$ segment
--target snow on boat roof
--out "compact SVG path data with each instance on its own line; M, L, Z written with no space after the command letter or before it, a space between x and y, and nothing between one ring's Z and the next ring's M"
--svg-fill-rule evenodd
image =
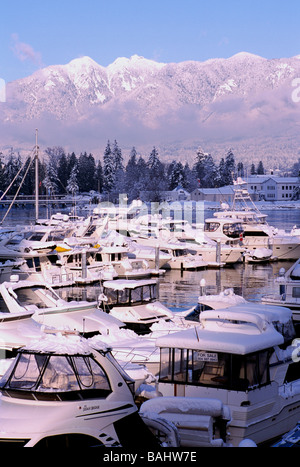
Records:
M66 335L56 332L58 333L49 334L45 333L45 335L37 340L33 340L27 345L22 348L22 350L31 351L35 352L42 353L77 355L90 355L93 351L87 340L76 334ZM109 350L108 349L107 345L99 340L97 342L97 350L101 350L105 351Z
M222 310L203 311L200 318L202 325L175 333L163 336L157 339L156 344L159 347L176 348L186 348L194 350L203 350L244 355L247 354L282 344L284 340L283 336L275 330L273 326L264 321L262 317L254 313L244 313L244 319L249 321L234 323L226 320L238 319L243 316L243 313L231 313L228 309ZM220 318L216 317L219 313Z
M157 283L157 281L153 279L145 280L128 280L116 279L118 280L106 281L102 285L106 288L111 288L115 290L123 290L126 288L131 288L131 289L142 286L152 285Z
M238 313L249 312L257 314L261 316L265 320L269 323L276 322L280 322L285 323L289 322L292 318L292 312L289 308L281 306L273 305L275 306L259 303L253 303L247 302L244 304L237 304L231 307L231 310Z

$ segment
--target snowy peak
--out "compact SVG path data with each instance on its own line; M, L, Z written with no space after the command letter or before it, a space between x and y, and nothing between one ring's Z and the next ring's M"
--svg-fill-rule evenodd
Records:
M262 57L258 55L246 52L240 52L236 54L232 56L231 56L229 60L236 60L234 59L241 60L267 60Z
M199 139L202 133L204 137L221 138L230 134L237 138L262 132L269 128L271 133L277 128L281 131L293 129L298 132L299 106L291 99L296 90L292 86L293 79L300 77L300 57L285 58L271 60L245 52L241 52L227 59L211 59L203 62L189 61L178 63L161 63L136 55L129 58L121 57L105 67L100 65L88 56L79 57L64 65L55 65L39 70L27 78L7 84L7 102L1 106L1 121L10 124L13 129L16 122L28 124L35 119L41 122L44 117L57 122L63 132L65 122L68 132L85 122L89 131L91 125L99 132L99 128L109 127L105 134L114 134L114 126L119 125L123 134L131 130L134 134L157 131L169 139L188 138Z

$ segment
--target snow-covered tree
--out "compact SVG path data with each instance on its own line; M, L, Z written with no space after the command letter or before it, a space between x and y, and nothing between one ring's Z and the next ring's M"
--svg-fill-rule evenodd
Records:
M216 185L217 171L218 170L211 155L205 152L200 148L199 148L196 154L196 160L194 166L194 172L196 176L200 183L200 187L207 188L213 187Z
M77 179L78 173L78 169L77 164L73 166L69 179L68 179L66 188L69 194L70 192L73 196L78 193L79 189L79 187Z
M104 152L103 165L103 191L108 193L112 191L115 185L115 169L113 157L111 148L110 143L110 141L108 141L107 145Z
M222 167L222 173L220 168L220 174L221 182L223 186L233 184L233 181L235 177L235 160L234 155L231 149L227 152L227 154L224 163L224 167Z
M171 190L175 189L179 185L183 186L184 182L184 168L181 162L179 162L173 161L170 166L168 173L169 177L168 176L169 190Z

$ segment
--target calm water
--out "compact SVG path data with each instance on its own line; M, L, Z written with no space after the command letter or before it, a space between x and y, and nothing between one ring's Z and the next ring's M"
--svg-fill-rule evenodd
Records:
M165 275L159 279L159 295L160 299L163 303L174 311L184 310L196 305L200 290L200 280L204 278L206 281L207 293L211 294L220 292L227 288L233 288L235 292L250 301L259 301L263 295L276 291L276 287L274 284L274 279L282 266L287 269L294 263L287 261L262 264L238 264L234 266L226 267L219 269L210 269L203 271L167 271ZM269 224L279 228L283 228L289 230L295 225L300 228L300 209L293 209L289 210L282 209L266 212ZM18 224L34 223L34 210L26 208L13 208L6 220L4 225L13 225ZM76 299L82 299L95 300L100 292L99 287L95 286L89 286L87 287L75 287L69 290L65 289L61 291L62 296L69 292ZM47 217L47 211L40 210L40 217ZM205 217L212 217L212 211L205 212ZM1 209L0 214L4 215L4 211Z

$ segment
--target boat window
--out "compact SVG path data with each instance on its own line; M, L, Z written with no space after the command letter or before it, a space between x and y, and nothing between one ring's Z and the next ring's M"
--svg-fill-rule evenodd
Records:
M10 313L10 310L7 305L2 295L0 293L0 312L3 313Z
M110 391L110 385L107 377L104 371L100 365L94 360L88 357L78 357L74 360L80 384L83 389L99 389L103 390Z
M300 287L293 287L292 292L292 297L297 298L299 298L300 296Z
M108 305L114 305L118 303L118 291L110 288L106 289L104 287L104 293L107 298L107 301Z
M159 376L161 381L172 381L172 353L173 349L165 348L161 348L160 353L160 371Z
M216 387L225 388L240 391L248 390L255 387L264 385L270 382L269 371L269 352L268 350L244 356L225 353L193 350L187 349L174 349L162 348L159 380L166 383L182 383L190 385Z
M129 303L130 298L130 294L128 289L124 288L126 289L120 290L118 292L118 303L122 304L126 304Z
M17 295L17 299L19 304L24 307L30 305L34 305L40 308L46 308L56 306L56 302L57 298L50 290L39 287L25 287L19 288L12 291Z
M141 302L142 300L142 287L138 287L136 288L131 290L131 302L133 303L137 302Z
M46 355L21 354L13 371L11 375L10 367L8 370L0 380L0 387L8 389L31 390L35 387L37 382L40 378L47 359Z
M17 362L13 369L9 368L0 381L0 388L7 390L24 391L29 391L39 393L45 392L49 393L95 390L102 396L108 395L111 391L110 383L106 374L103 369L92 357L88 356L47 355L45 354L23 353L17 358Z
M107 300L108 305L127 304L132 304L145 302L149 302L156 299L156 284L150 284L148 285L140 286L133 289L126 288L118 290L116 290L109 288L104 288L103 293L107 297L108 301Z
M49 390L58 391L66 391L79 390L80 388L78 381L76 377L73 369L68 360L66 356L51 356L48 362L40 383L37 389L39 391L51 391Z
M220 226L220 224L216 222L207 222L206 224L205 222L204 231L207 232L213 232L217 231Z
M243 233L243 228L241 223L230 224L230 223L228 224L224 224L223 227L223 233L227 236L233 238L238 238L241 233Z
M45 234L44 232L38 233L39 232L31 233L32 232L24 234L24 238L27 240L34 241L41 241L43 237Z
M151 296L151 286L144 286L143 289L143 301L150 301L152 297Z

